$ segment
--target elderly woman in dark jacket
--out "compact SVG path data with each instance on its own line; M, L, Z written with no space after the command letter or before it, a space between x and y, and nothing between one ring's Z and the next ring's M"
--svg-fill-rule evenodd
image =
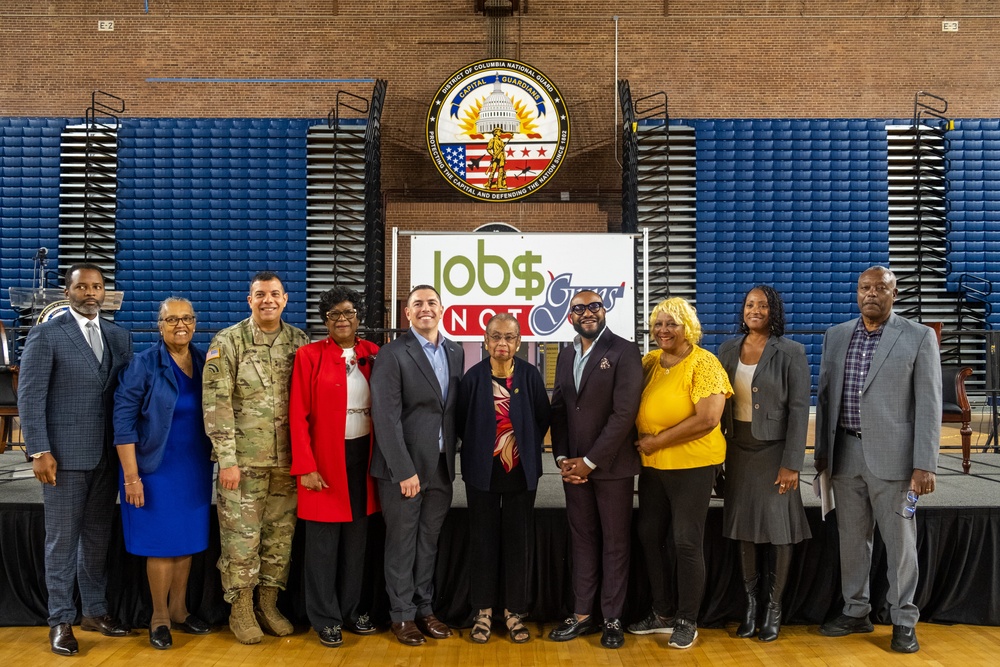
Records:
M734 394L726 403L722 423L727 440L727 484L723 520L723 535L739 542L742 575L747 596L746 613L736 635L747 638L757 634L758 587L769 592L765 615L757 637L762 641L777 640L781 619L781 599L790 566L793 545L811 536L799 491L799 472L803 464L809 415L811 376L803 345L784 338L785 320L783 302L771 286L759 285L748 292L744 299L740 324L743 336L728 340L720 346L718 355L734 387ZM770 564L769 588L761 585L757 557L757 545L767 545Z
M467 491L474 576L471 583L470 602L476 613L470 638L477 643L484 643L490 638L493 608L499 602L497 584L500 579L500 558L504 564L504 619L511 641L522 644L530 639L530 633L522 622L530 605L533 559L533 509L538 480L540 476L543 438L549 427L550 407L545 385L536 367L514 357L521 341L518 321L510 314L497 314L488 321L484 342L489 357L469 369L462 380L458 408L458 432L462 435L461 468Z
M172 296L162 302L157 319L162 341L136 355L122 372L114 401L114 434L122 472L120 479L122 524L127 552L147 557L146 566L153 606L149 640L154 649L168 649L172 644L171 627L190 634L206 634L211 629L204 621L188 613L186 598L192 555L208 548L213 463L210 458L211 447L203 426L201 376L206 354L191 343L197 318L189 300Z

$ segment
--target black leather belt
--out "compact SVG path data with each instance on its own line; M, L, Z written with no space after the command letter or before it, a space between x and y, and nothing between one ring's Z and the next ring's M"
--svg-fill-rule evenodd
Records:
M846 434L860 440L862 439L862 435L860 431L850 430L852 429L841 428L840 430Z

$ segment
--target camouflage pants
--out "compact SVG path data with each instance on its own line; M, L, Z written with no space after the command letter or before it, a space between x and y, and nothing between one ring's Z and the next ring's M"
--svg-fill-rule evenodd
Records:
M296 487L288 467L240 467L240 489L230 491L217 484L221 550L218 565L226 602L234 602L238 589L253 588L259 585L285 587L289 573L291 549L296 520Z

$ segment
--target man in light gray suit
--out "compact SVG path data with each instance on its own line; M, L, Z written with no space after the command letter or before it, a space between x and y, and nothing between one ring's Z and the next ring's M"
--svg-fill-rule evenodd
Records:
M118 460L111 439L112 400L120 372L132 359L132 338L126 330L98 317L105 296L103 276L98 265L78 263L67 270L65 278L69 311L30 330L22 356L18 404L27 452L33 459L33 474L42 484L45 513L45 573L48 601L51 651L61 656L78 653L78 645L71 628L77 614L74 592L78 582L83 609L81 629L115 637L128 635L129 628L109 614L106 596L108 550L117 493Z
M842 614L820 626L820 634L835 637L874 630L870 621L869 578L874 527L877 523L886 547L889 585L888 599L893 627L891 649L908 654L920 650L914 630L920 613L914 602L918 576L915 522L903 509L910 491L918 496L934 492L939 448L942 395L940 360L935 334L930 328L897 316L891 311L897 292L895 275L887 268L876 266L864 271L858 280L857 295L861 317L833 327L825 334L818 392L815 456L816 469L823 472L829 463L837 512L844 607Z
M433 580L439 533L451 504L456 446L455 413L458 388L464 369L463 348L440 335L438 326L444 311L438 292L430 285L418 285L409 294L405 311L411 325L410 330L380 349L371 374L372 413L375 441L370 472L378 481L386 533L384 570L393 632L399 642L410 647L424 643L424 634L440 640L451 635L449 627L435 617L432 606Z

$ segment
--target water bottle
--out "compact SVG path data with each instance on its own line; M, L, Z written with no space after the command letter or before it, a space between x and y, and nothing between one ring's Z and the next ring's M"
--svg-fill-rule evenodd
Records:
M907 491L905 501L901 509L897 514L908 520L912 520L915 514L917 507L916 507L920 496L911 490Z

